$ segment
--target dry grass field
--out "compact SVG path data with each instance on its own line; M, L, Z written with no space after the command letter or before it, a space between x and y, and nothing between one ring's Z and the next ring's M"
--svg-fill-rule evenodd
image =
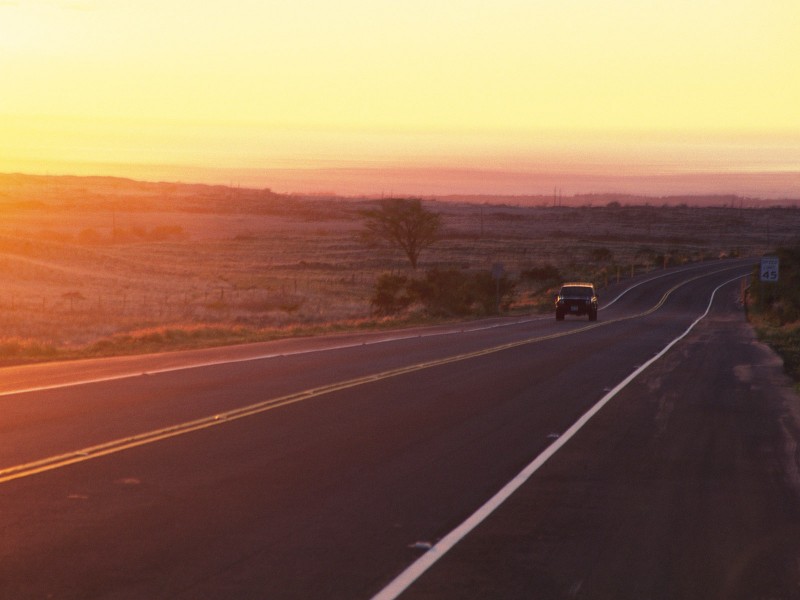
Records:
M0 175L0 364L59 358L151 351L268 339L276 337L386 325L386 320L371 316L370 297L376 277L385 271L408 271L407 260L397 251L364 247L357 237L363 225L359 213L369 201L285 196L262 190L169 183L144 183L118 179ZM800 234L800 210L793 208L761 208L668 206L654 198L647 205L517 206L429 201L425 207L443 214L443 238L420 256L420 271L434 267L485 270L500 262L511 277L519 280L514 312L532 311L549 306L551 281L535 280L522 274L547 265L555 266L565 278L592 279L598 284L666 266L733 255L758 256L780 244L796 243ZM389 323L418 322L421 316L413 312Z

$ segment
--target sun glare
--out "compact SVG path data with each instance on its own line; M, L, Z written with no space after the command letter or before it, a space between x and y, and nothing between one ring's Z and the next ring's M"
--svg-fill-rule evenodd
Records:
M142 2L32 0L0 3L0 41L3 94L0 98L0 172L37 163L49 169L79 164L184 166L194 174L194 169L363 168L400 167L522 169L619 169L640 171L650 166L673 169L796 170L800 135L800 35L800 6L793 2L713 1L634 4L620 0L537 3L502 0L490 5L472 0L458 4L412 0L401 5L349 0L343 2L265 3L251 1L192 3L182 0L146 0Z

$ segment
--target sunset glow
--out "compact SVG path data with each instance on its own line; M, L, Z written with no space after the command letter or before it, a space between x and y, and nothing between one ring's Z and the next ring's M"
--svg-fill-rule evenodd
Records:
M547 173L621 176L650 174L769 173L785 177L775 194L800 194L790 175L800 172L800 5L794 0L631 2L623 0L456 2L410 0L402 3L349 0L190 2L183 0L8 0L0 2L0 140L0 172L107 174L148 178L250 183L286 191L329 189L343 193L380 193L386 185L403 192L403 175L388 181L375 174L406 169L434 174L453 169L494 172L503 190L540 192L529 178L523 186L502 185L502 173L539 176L543 190L553 183L540 177ZM407 191L440 193L442 179L421 177ZM488 191L454 181L452 192ZM338 176L325 180L324 171L338 168Z

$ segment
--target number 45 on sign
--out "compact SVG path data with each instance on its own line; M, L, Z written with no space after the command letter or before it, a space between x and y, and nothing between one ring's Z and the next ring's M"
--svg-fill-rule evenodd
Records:
M777 282L779 278L779 258L771 256L769 257L762 257L760 267L760 280L763 282Z

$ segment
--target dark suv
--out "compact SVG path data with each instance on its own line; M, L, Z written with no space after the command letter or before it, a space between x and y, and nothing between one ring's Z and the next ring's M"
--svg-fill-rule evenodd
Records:
M594 321L597 319L598 299L594 285L591 283L579 282L570 282L563 284L555 300L556 316L556 320L563 320L566 314L577 315L588 315L589 321Z

